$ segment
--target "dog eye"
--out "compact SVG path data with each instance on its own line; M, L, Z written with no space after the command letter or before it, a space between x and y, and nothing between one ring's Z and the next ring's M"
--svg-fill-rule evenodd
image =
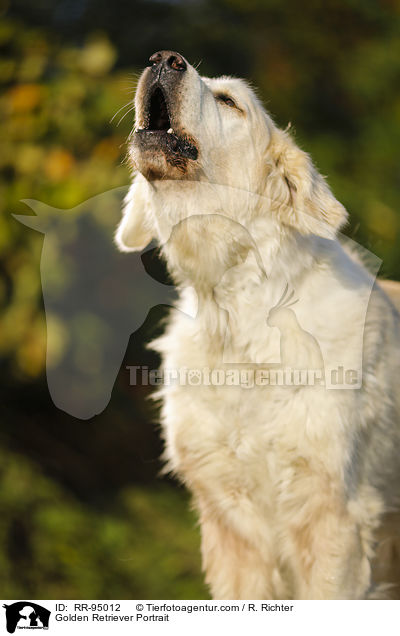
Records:
M230 97L224 94L218 94L216 95L215 96L216 100L219 101L223 102L225 104L230 107L237 107L235 101Z

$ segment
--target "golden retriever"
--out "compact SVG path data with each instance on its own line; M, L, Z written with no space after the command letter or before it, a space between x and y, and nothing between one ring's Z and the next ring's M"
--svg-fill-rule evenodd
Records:
M385 595L384 579L393 575L393 543L389 537L397 539L395 515L399 501L400 469L399 315L383 291L363 264L363 256L337 236L348 215L308 157L285 131L278 129L249 85L237 78L204 78L176 51L155 52L139 81L135 97L136 123L128 145L134 177L115 240L121 250L142 250L155 238L180 291L179 311L172 312L166 332L153 346L162 354L164 371L188 371L161 387L162 419L168 465L191 490L201 523L203 566L214 599L361 599Z

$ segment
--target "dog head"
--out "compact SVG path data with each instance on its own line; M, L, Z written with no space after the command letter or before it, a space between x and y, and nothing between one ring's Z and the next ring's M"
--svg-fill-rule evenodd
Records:
M144 70L139 81L135 97L136 121L129 143L129 157L136 176L126 203L124 216L115 237L121 250L143 249L154 236L163 243L168 240L175 225L192 214L222 214L243 225L252 233L251 224L263 218L281 230L291 228L302 234L314 234L331 239L346 220L346 211L336 199L306 153L299 149L288 133L278 129L249 85L242 80L229 77L213 79L202 77L180 54L170 51L160 51L150 57L151 65Z
M135 100L136 121L130 144L130 156L134 167L149 180L174 179L206 180L215 183L249 188L250 182L237 183L239 170L255 164L254 152L263 152L268 145L270 136L267 118L254 94L243 81L226 77L215 79L200 77L196 70L179 54L169 51L161 51L150 57L152 65L144 70L138 84ZM258 129L258 135L253 134Z

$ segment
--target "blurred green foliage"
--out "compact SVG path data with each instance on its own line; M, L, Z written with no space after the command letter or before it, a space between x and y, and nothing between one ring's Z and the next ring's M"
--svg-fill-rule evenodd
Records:
M81 49L71 47L55 48L40 30L26 28L14 21L3 21L0 25L0 42L9 55L1 61L0 72L6 86L0 100L2 149L0 160L0 243L5 271L12 283L12 302L7 304L3 312L0 333L0 354L12 356L12 372L18 375L36 376L43 373L45 336L40 302L41 292L38 268L43 237L35 232L28 232L10 216L10 211L27 213L27 207L19 201L27 197L37 199L59 208L72 208L93 195L128 183L130 173L122 163L125 151L125 142L132 119L125 118L125 130L110 123L113 114L132 99L132 83L127 72L109 73L117 54L105 36L91 37ZM4 301L7 288L4 282L0 289Z
M186 599L207 598L207 592L200 578L200 559L199 540L192 530L196 521L189 507L188 497L168 486L156 489L129 487L116 494L112 507L94 512L56 484L41 474L37 466L12 453L1 451L0 494L2 514L0 522L0 593L2 598L97 598L102 599L157 598L162 599L177 598Z
M0 596L40 598L202 598L206 593L200 577L198 532L185 495L175 486L157 478L160 443L153 423L157 416L146 404L147 388L128 386L124 364L156 364L158 360L143 348L155 331L162 312L154 311L140 331L132 338L108 409L91 421L81 422L58 411L49 399L45 376L46 335L39 270L43 236L16 223L10 213L29 213L21 199L34 198L58 208L70 208L97 194L129 182L129 172L124 160L127 138L134 118L130 108L136 77L151 53L164 47L180 51L206 75L234 74L251 80L272 115L283 128L291 121L296 140L312 157L352 217L346 233L383 259L382 274L400 279L400 252L398 246L400 223L400 0L313 0L306 3L276 0L133 0L42 0L38 3L13 0L0 21L0 142L0 361L2 406L0 508Z

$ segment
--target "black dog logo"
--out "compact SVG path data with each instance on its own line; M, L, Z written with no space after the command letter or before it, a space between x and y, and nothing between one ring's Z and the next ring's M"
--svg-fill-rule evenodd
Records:
M4 604L3 606L6 610L6 626L9 633L14 633L17 627L21 628L48 629L49 621L51 612L45 608L35 603L26 601L20 601L10 605Z

